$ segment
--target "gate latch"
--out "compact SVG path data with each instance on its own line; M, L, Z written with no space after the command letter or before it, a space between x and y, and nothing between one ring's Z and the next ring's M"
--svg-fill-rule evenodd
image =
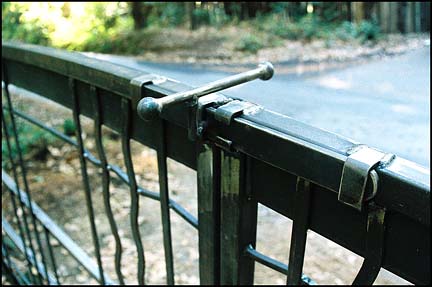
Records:
M363 202L369 200L375 196L378 188L378 175L375 170L376 167L386 165L394 158L394 154L387 154L369 147L365 145L361 145L356 148L348 157L344 163L340 185L339 189L338 200L343 203L353 207L360 211L362 208ZM369 177L371 178L372 184L372 193L365 198L366 184Z
M273 76L274 72L272 64L268 62L265 62L258 65L258 67L252 70L248 71L215 81L194 89L183 92L179 92L165 97L159 98L146 97L140 100L137 107L138 115L143 119L148 121L157 117L165 107L173 104L191 100L195 103L197 103L199 97L213 93L247 82L257 79L268 80Z

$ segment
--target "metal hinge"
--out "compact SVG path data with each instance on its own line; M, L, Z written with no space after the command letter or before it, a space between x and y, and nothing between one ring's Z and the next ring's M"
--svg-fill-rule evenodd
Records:
M338 200L343 203L353 207L360 211L362 210L363 202L370 200L376 195L378 188L378 175L375 169L380 166L389 164L395 156L392 154L387 154L364 145L360 145L351 152L344 163L339 190ZM372 183L372 191L365 199L366 184L369 177Z

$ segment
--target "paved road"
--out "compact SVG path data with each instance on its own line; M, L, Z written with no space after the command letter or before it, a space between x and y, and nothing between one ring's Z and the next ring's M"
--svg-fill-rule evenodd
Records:
M313 125L369 145L398 155L430 168L430 48L426 47L399 56L305 77L298 77L290 75L278 74L278 68L276 64L274 78L268 82L256 81L228 89L224 94L239 97ZM200 68L191 65L161 64L138 61L127 57L100 55L92 55L116 63L162 75L196 86L227 76L229 73Z

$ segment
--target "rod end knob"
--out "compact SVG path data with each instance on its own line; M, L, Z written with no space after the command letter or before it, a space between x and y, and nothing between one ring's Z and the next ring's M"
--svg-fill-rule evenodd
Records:
M154 119L158 117L160 110L160 105L156 100L155 98L149 97L145 97L139 101L137 108L138 115L143 119L146 121L149 121Z
M263 68L263 72L260 78L262 80L267 80L271 79L274 73L274 69L273 65L269 62L263 62L259 64L259 67Z

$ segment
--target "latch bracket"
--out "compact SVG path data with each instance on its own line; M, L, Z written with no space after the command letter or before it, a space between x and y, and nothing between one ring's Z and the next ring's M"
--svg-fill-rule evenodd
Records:
M130 84L130 92L131 98L132 108L136 108L143 95L142 91L144 86L146 85L153 84L159 84L166 81L167 80L165 77L154 74L144 74L131 79Z
M234 117L236 117L242 114L245 110L250 109L259 109L259 106L250 102L246 101L237 100L233 100L217 108L215 114L215 119L220 122L225 123L223 124L229 125Z
M364 145L360 145L349 155L344 164L339 189L338 200L343 203L353 207L361 212L364 200L367 180L370 176L373 186L373 193L367 198L368 200L375 196L378 188L378 175L374 169L379 165L388 164L394 157L394 155L384 153Z
M197 138L202 139L204 133L207 127L206 116L205 112L206 108L211 106L216 107L224 104L233 100L221 94L213 93L199 98L194 98L191 107L188 119L188 135L189 139L193 141L197 139Z

